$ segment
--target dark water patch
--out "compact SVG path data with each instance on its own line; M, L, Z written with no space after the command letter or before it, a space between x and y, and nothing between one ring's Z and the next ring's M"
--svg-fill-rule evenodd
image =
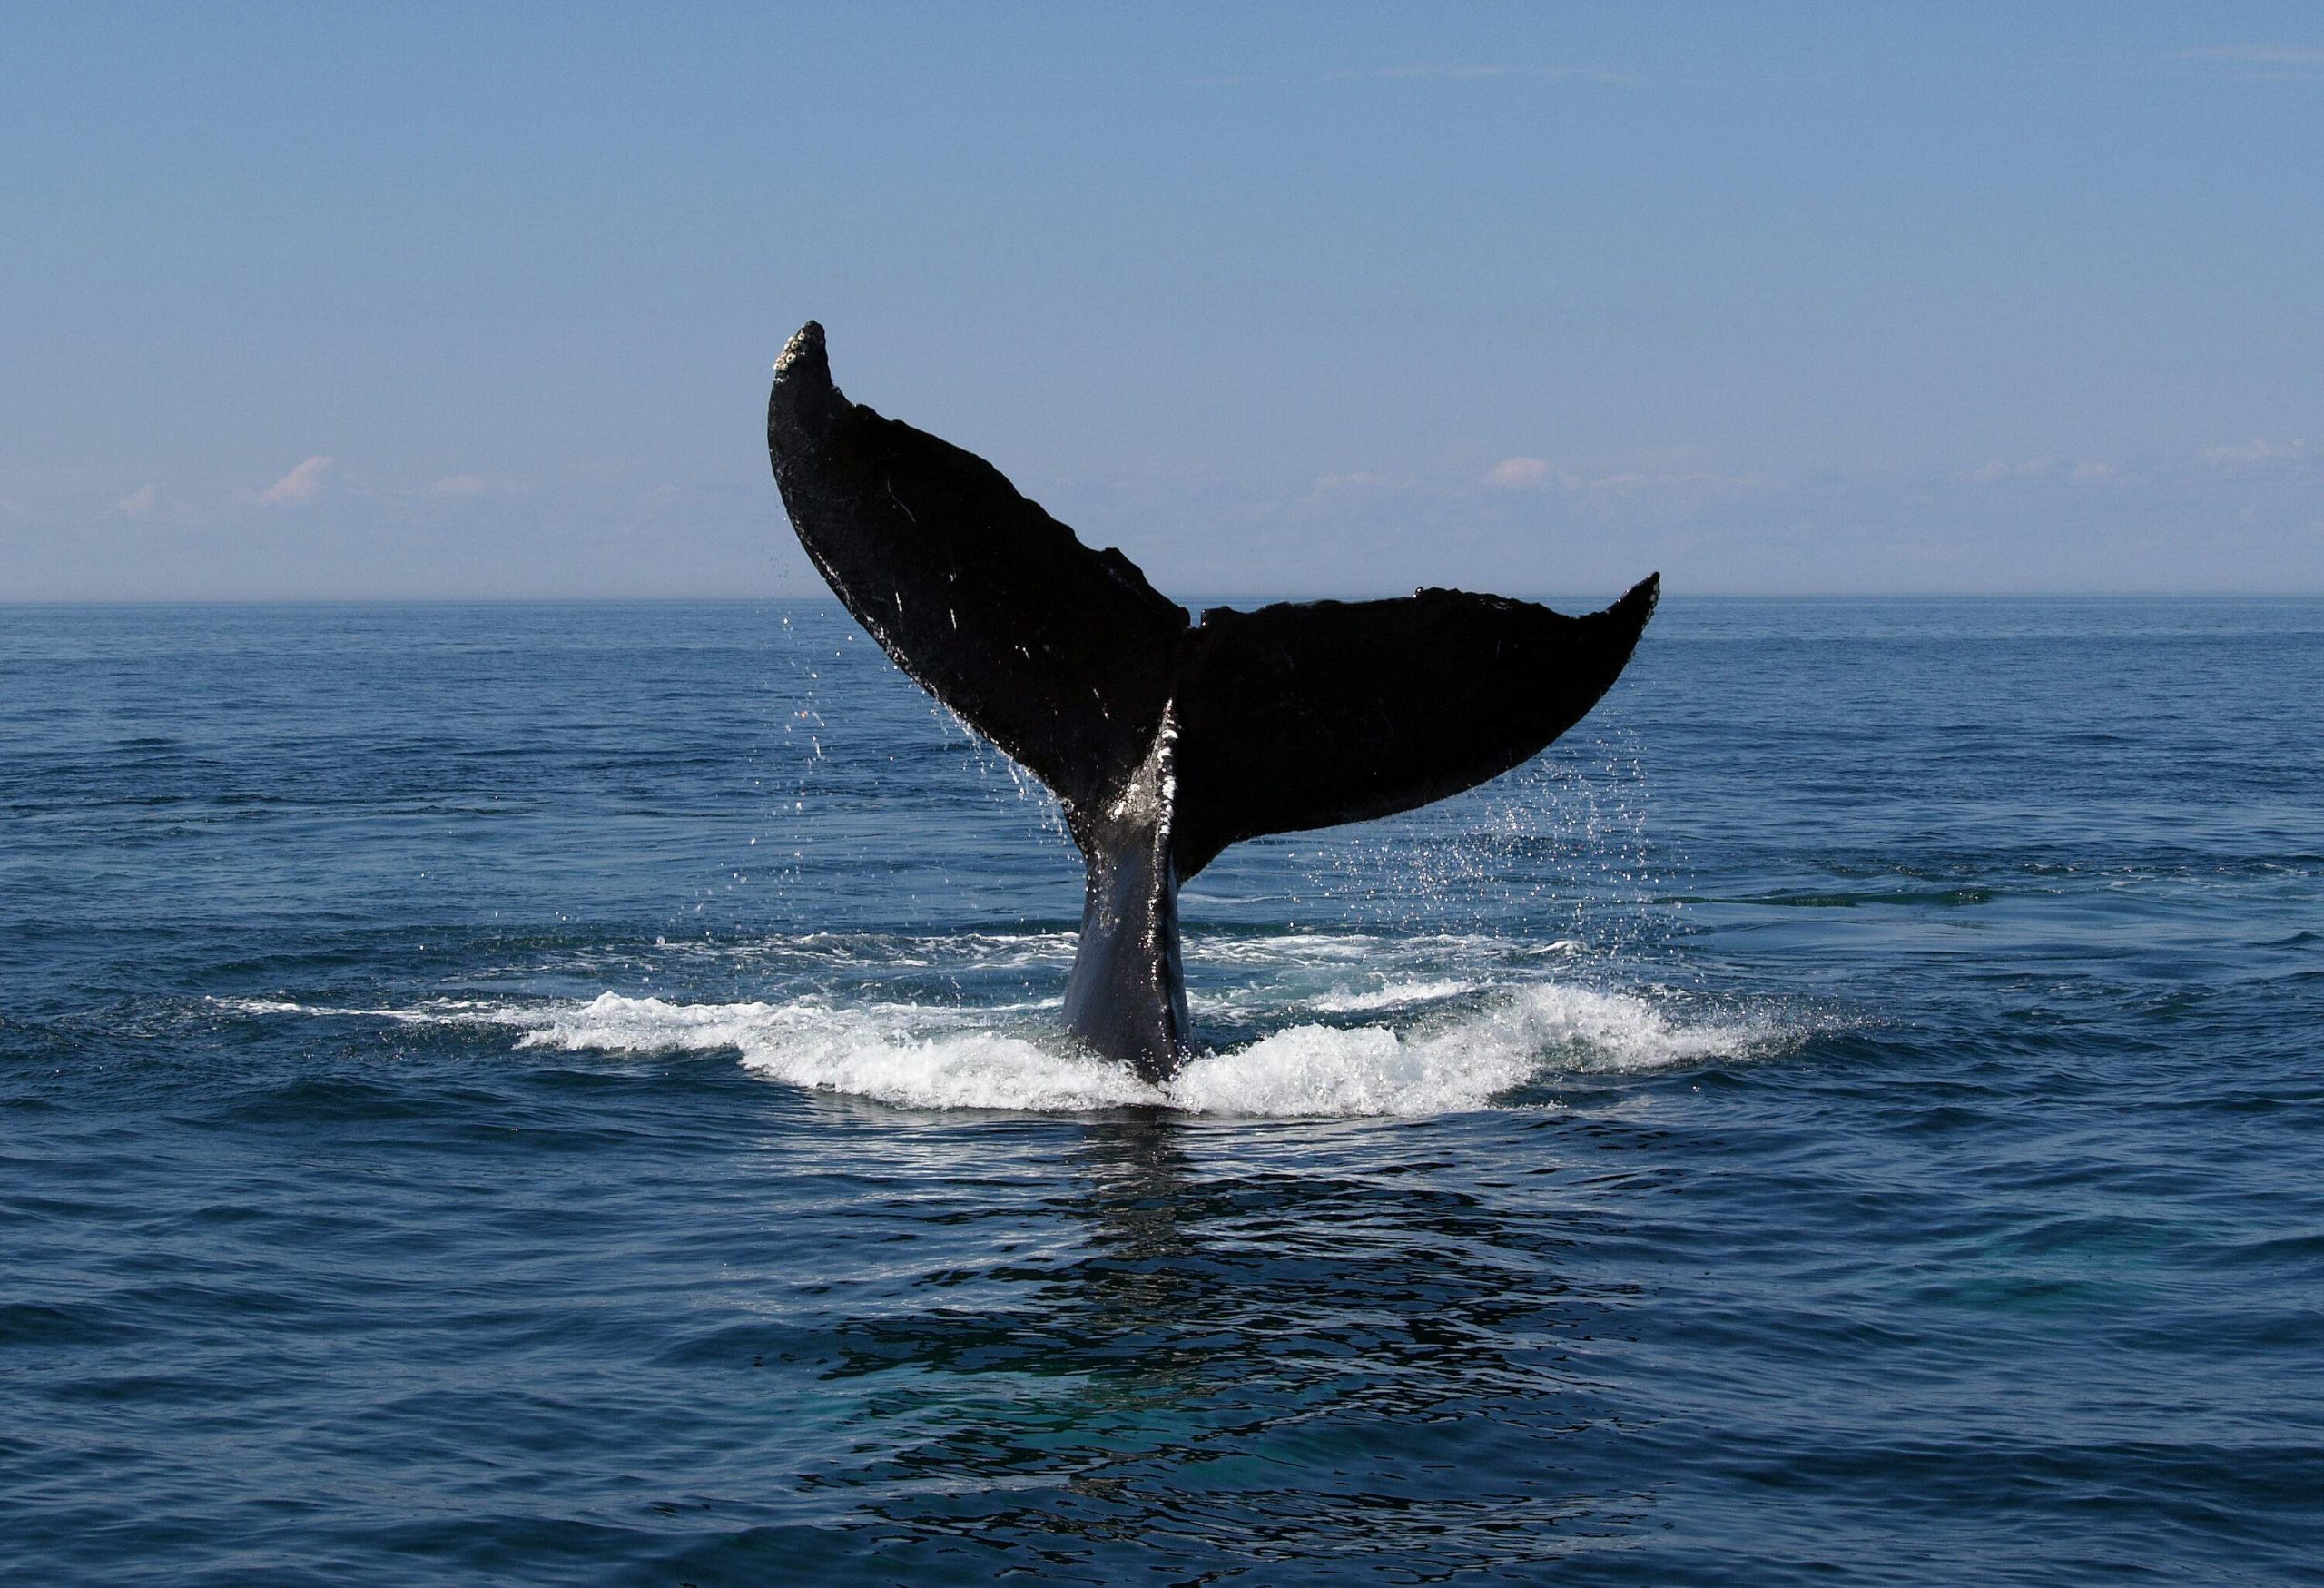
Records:
M340 1075L290 1080L259 1092L233 1095L210 1119L219 1125L283 1126L323 1126L353 1122L369 1123L434 1118L444 1112L440 1102L392 1080Z
M78 1349L121 1346L134 1340L143 1330L100 1302L51 1303L12 1301L0 1303L0 1351L46 1346L65 1346Z

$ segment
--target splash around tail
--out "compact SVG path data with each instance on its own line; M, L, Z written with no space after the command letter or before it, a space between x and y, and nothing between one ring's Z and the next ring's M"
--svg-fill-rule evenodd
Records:
M1393 601L1294 603L1189 617L1116 548L1093 551L980 458L846 399L832 381L822 328L810 321L777 360L768 414L769 457L794 531L836 596L907 674L1056 792L1087 867L1083 928L1065 1003L1069 1029L1091 1048L1157 1085L1176 1072L1191 1046L1177 929L1177 890L1234 842L1384 816L1454 794L1524 763L1581 719L1621 674L1656 605L1659 577L1649 576L1606 610L1576 618L1512 598L1429 588Z

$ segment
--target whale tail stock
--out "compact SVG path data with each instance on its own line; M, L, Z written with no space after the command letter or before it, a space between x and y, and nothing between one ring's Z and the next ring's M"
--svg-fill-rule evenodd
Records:
M1098 1051L1158 1080L1173 1070L1188 1041L1176 914L1177 890L1234 842L1383 816L1452 795L1521 764L1582 717L1619 676L1654 607L1659 584L1651 575L1606 610L1573 618L1529 602L1436 588L1395 600L1285 604L1248 611L1210 609L1197 625L1117 549L1091 550L980 458L846 399L832 382L822 328L810 321L783 351L769 402L768 437L774 474L801 542L842 602L907 674L1057 794L1088 872L1082 932L1065 1005L1068 1026Z

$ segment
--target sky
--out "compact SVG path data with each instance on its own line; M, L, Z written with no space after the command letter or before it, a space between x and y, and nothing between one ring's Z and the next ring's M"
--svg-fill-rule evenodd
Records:
M0 0L0 600L784 597L821 593L782 516L763 444L769 367L794 328L820 319L848 395L984 455L1092 545L1117 545L1178 597L1397 594L1426 583L1530 595L1612 592L1652 568L1680 594L2324 592L2324 9L2311 5L45 5Z

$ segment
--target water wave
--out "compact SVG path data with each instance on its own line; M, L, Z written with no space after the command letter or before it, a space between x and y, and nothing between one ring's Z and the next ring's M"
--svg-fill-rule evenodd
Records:
M1002 1024L999 1011L909 1004L832 1005L818 1001L692 1004L606 992L586 1004L507 1011L505 1022L531 1027L518 1045L638 1054L733 1049L749 1069L791 1084L921 1108L965 1108L1073 1112L1162 1102L1162 1095L1125 1070L1053 1049Z
M751 1070L786 1083L919 1108L1075 1111L1150 1105L1206 1114L1253 1117L1417 1116L1480 1109L1538 1079L1561 1073L1642 1071L1745 1055L1780 1043L1785 1034L1774 1022L1735 1019L1682 1020L1640 994L1548 984L1519 988L1480 1008L1410 1026L1296 1024L1242 1046L1200 1054L1162 1088L1080 1053L1045 1030L1012 1025L1000 1011L909 1004L685 1003L607 992L589 1002L500 1011L493 1019L527 1029L519 1046L636 1054L734 1049Z
M1059 1032L1056 1001L956 1004L822 991L775 1002L695 1002L608 991L591 1000L433 1000L413 1008L328 1007L267 998L215 998L208 1002L242 1016L307 1016L515 1028L520 1047L628 1056L734 1050L751 1071L784 1083L921 1109L1005 1109L1067 1114L1136 1106L1265 1119L1445 1114L1489 1107L1531 1083L1568 1074L1640 1072L1764 1053L1797 1037L1782 1021L1727 1011L1704 1014L1667 992L1395 972L1350 979L1343 954L1328 981L1237 987L1216 1001L1267 1035L1196 1056L1167 1086L1152 1086L1121 1067L1098 1060ZM845 953L893 955L887 945L851 941ZM1345 939L1298 945L1345 949Z
M1331 991L1308 1001L1314 1009L1329 1013L1372 1011L1442 1001L1477 991L1479 983L1457 979L1386 981L1380 987L1365 991L1351 991L1344 983L1335 984Z

